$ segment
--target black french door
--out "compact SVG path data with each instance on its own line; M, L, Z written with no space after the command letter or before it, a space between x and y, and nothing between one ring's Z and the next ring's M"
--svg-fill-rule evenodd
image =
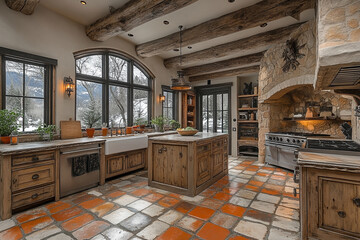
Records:
M198 87L195 88L197 99L197 119L199 119L197 122L197 129L204 132L227 133L229 134L229 142L231 144L231 88L232 84L221 84L217 85L214 85ZM230 144L229 145L229 154L231 150Z

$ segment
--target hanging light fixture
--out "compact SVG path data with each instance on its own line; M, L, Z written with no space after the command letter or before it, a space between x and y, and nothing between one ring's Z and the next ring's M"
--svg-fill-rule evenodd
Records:
M176 72L178 76L177 78L172 78L171 80L172 84L170 88L173 90L181 91L190 90L191 88L190 84L184 77L184 71L180 70ZM180 59L179 63L180 62L179 66L181 69L182 61L182 30L183 26L180 25L179 27L180 43L179 49L180 55L179 59Z

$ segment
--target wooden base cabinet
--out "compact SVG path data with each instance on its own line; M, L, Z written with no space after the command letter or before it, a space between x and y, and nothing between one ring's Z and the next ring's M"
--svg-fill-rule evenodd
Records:
M360 170L349 170L345 169L308 167L302 165L301 170L301 212L302 234L302 239L344 239L349 240L360 239Z
M227 172L228 144L227 146L228 135L221 135L218 137L195 141L188 141L179 137L179 141L165 138L164 140L150 139L148 152L149 164L149 186L155 187L181 194L189 196L194 196L198 194L215 182L222 178Z
M132 151L105 156L106 166L106 178L108 178L116 176L140 169L145 167L146 157L146 149L142 149L140 150Z

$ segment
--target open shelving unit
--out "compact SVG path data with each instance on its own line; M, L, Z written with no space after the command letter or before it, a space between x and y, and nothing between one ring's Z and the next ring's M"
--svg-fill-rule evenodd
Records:
M190 91L187 91L182 93L182 122L181 124L183 128L190 127L196 128L196 96L194 92Z

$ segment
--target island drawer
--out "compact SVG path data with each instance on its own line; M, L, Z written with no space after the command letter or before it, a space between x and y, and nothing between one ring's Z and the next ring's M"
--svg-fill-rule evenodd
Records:
M211 150L211 143L207 143L207 144L198 145L197 148L197 154L201 154L206 152L210 152Z
M12 195L12 209L14 209L28 205L48 199L54 197L54 184L42 187L27 191L15 194Z
M219 139L217 140L212 143L213 145L213 151L215 151L222 150L223 148L223 139Z
M12 191L14 192L28 188L33 187L34 187L54 182L54 171L55 167L54 164L49 164L45 165L42 165L35 167L16 170L12 172Z
M17 166L25 164L34 163L51 160L55 160L55 151L48 151L46 152L35 153L29 154L21 154L12 156L12 164L13 166Z

